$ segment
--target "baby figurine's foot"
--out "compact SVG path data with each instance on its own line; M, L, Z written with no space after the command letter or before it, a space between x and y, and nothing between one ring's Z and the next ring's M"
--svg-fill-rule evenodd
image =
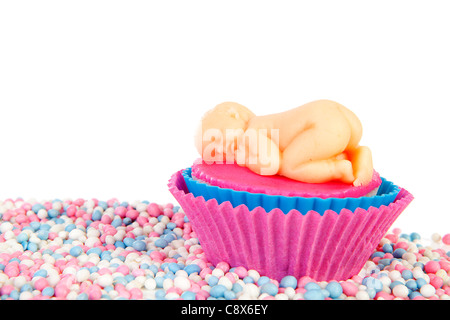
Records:
M348 160L334 160L334 164L336 168L336 175L335 179L338 179L346 183L352 183L355 179L354 175L353 174L353 168L352 163Z
M369 167L373 167L372 159L372 155L370 149L365 146L361 146L349 152L349 156L351 160L353 168L353 173L356 179L352 182L354 186L359 186L368 184L372 178L372 172L368 172L365 168Z

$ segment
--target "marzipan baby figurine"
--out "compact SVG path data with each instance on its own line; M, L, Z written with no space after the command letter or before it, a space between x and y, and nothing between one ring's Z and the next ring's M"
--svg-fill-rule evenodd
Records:
M220 104L205 114L196 136L196 146L203 159L212 163L235 162L239 165L247 167L254 172L263 175L280 175L296 180L309 183L319 183L336 180L359 186L370 183L373 173L372 155L369 147L358 146L362 135L362 125L354 113L339 103L329 100L317 100L287 111L263 116L257 116L244 106L234 102L227 102Z

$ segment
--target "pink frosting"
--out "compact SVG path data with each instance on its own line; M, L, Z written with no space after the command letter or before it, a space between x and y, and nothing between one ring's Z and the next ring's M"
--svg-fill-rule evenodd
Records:
M356 187L351 184L335 181L324 183L305 183L277 175L269 176L262 176L250 171L247 167L242 167L236 164L208 164L198 159L192 166L192 177L205 182L211 185L231 189L238 191L245 191L255 193L262 193L270 195L330 198L330 197L339 198L351 197L355 198L365 196L380 185L382 181L378 173L374 171L372 179L370 183L366 185Z

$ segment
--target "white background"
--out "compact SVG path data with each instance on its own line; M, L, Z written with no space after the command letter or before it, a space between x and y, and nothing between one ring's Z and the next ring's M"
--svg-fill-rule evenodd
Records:
M449 1L136 1L7 1L0 2L0 199L15 198L46 200L57 198L95 198L106 200L115 197L122 201L147 200L163 204L176 201L165 187L171 174L192 164L197 155L193 142L194 131L203 113L222 101L235 101L243 104L259 115L287 110L316 99L325 98L340 102L355 112L363 123L364 133L361 143L372 148L375 168L383 176L414 193L415 199L394 224L405 232L419 232L425 237L434 232L450 233L449 183L450 179L449 161L450 47Z

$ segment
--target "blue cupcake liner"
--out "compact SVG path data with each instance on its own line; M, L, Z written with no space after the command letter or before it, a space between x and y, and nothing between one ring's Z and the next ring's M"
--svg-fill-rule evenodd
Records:
M294 209L304 214L312 210L318 212L321 216L328 210L332 210L338 213L343 209L354 211L358 208L367 209L374 207L378 208L383 205L387 206L395 200L400 190L398 186L382 177L381 178L382 182L375 196L365 196L357 198L329 198L325 199L316 197L290 197L278 195L269 195L261 193L253 193L245 191L238 191L211 185L192 178L191 173L191 168L187 168L181 171L188 189L195 197L202 196L205 200L216 199L219 204L228 201L235 207L244 204L251 210L257 207L263 207L266 212L270 212L273 209L278 208L285 214Z

